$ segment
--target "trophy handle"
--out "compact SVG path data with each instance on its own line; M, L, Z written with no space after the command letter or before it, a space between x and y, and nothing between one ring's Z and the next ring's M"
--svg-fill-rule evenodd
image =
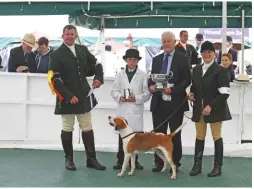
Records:
M172 71L169 71L168 75L170 80L171 79L172 79L174 74L173 73Z
M152 77L151 72L151 70L148 70L147 73L147 77L150 78Z

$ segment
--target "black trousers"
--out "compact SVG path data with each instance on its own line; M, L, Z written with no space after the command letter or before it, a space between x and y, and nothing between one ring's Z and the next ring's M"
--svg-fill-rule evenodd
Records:
M157 105L157 108L155 112L152 112L153 124L154 129L166 120L166 119L176 110L171 107L171 103L170 101L166 101L160 100ZM162 133L167 134L167 130L169 126L171 132L175 131L182 123L183 121L184 112L180 109L176 112L175 112L173 116L159 128L154 131ZM182 157L182 146L181 135L181 131L180 131L172 138L173 146L173 160L176 166L180 168L181 164L180 161ZM160 165L163 166L163 162L155 153L155 163Z
M117 157L117 161L119 164L123 164L124 158L123 143L123 142L120 135L119 134L118 143L118 148Z

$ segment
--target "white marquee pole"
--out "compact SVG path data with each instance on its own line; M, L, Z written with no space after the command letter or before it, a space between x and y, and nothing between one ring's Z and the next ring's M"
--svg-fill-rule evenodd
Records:
M101 17L101 21L100 36L100 47L99 45L101 58L101 63L103 67L104 72L105 74L105 72L107 68L106 69L105 58L105 35L104 37L105 33L105 17L103 16Z
M226 44L227 28L227 1L223 1L222 4L222 35L221 33L222 39L222 53L226 53L227 48Z
M242 10L242 33L241 44L241 48L242 52L241 50L242 55L241 57L241 61L240 65L241 63L241 68L240 73L243 74L244 74L244 67L245 69L244 62L244 38L245 34L244 36L245 21L245 10Z

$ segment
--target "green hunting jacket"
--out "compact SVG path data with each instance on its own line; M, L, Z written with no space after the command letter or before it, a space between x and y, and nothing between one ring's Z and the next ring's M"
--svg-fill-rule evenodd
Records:
M52 80L54 87L57 91L63 98L63 100L61 103L58 95L56 98L55 114L82 114L91 111L98 103L94 95L87 96L91 88L87 80L87 77L92 76L103 84L104 83L103 74L103 69L101 64L98 64L97 60L88 50L86 46L74 44L76 57L74 54L70 49L70 48L63 43L60 47L50 54L49 69L54 72L54 76ZM70 100L73 96L77 97L79 101L77 104L71 104Z

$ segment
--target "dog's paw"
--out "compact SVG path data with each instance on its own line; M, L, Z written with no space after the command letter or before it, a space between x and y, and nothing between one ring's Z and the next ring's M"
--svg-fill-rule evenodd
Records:
M171 178L170 176L171 180L176 180L176 176L171 176Z
M118 173L117 176L119 177L123 177L123 173Z
M128 172L128 175L131 176L135 173L132 172Z
M161 172L165 172L166 171L166 167L164 168L162 168Z

